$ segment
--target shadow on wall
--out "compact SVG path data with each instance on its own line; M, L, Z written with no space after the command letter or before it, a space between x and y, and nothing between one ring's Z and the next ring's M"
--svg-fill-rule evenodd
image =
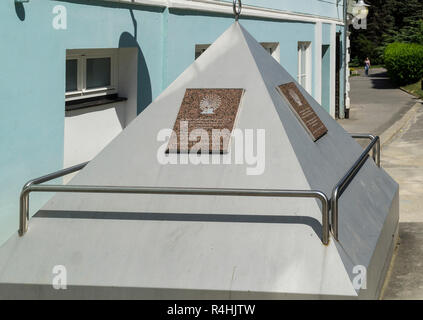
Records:
M18 18L22 21L26 20L25 19L25 11L24 7L22 3L16 3L15 1L15 11Z
M135 18L132 10L130 10L131 18L133 22L134 26L134 36L127 32L122 33L119 40L119 48L138 48L138 64L137 77L138 81L137 86L137 114L141 113L152 101L152 94L151 81L145 57L138 43L137 38L137 22Z
M144 110L152 101L152 97L151 80L145 58L137 40L137 22L135 19L132 8L133 4L118 3L105 1L95 0L88 1L84 0L61 0L64 2L86 5L97 6L107 8L112 8L127 9L129 10L134 27L134 35L131 35L128 31L121 34L119 42L119 48L138 48L138 85L137 110L138 114ZM143 11L158 12L162 12L164 8L158 8L151 6L143 6Z

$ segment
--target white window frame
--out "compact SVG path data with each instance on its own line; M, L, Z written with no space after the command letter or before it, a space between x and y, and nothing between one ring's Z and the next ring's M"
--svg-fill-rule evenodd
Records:
M263 42L261 43L260 43L264 48L276 61L280 62L280 44L277 42Z
M77 70L77 91L65 92L65 100L67 101L100 96L117 93L118 91L118 54L117 49L90 49L84 50L79 49L75 50L68 50L66 56L66 60L77 60L78 69ZM106 87L102 87L91 89L86 89L86 65L87 59L91 59L94 58L111 58L111 74L110 85Z
M297 79L300 84L303 83L302 79L305 78L305 82L304 89L311 94L312 80L312 52L311 50L312 46L312 42L308 41L299 41L298 44L298 68ZM302 73L303 68L302 63L302 54L305 54L305 74Z
M263 46L265 50L269 52L276 61L280 62L280 44L277 42L262 42L264 43L259 43ZM197 58L206 50L210 47L210 44L198 44L196 45L195 46L195 57Z

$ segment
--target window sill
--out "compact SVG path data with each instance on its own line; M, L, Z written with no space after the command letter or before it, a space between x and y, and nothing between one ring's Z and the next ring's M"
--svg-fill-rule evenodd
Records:
M116 94L110 94L110 95L87 98L84 98L76 100L66 101L65 106L65 111L70 111L88 108L96 106L104 105L118 102L125 101L128 99L126 98L120 97Z

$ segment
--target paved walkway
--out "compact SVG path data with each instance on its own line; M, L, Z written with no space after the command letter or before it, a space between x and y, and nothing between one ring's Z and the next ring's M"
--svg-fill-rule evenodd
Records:
M384 295L384 299L423 299L423 104L419 104L414 115L400 131L382 150L382 166L400 185L400 213L399 242L396 256L391 267L391 272Z
M400 185L400 213L399 240L390 269L383 295L383 299L423 299L423 104L419 103L417 99L392 86L383 69L374 70L369 78L361 76L351 78L351 102L350 119L340 120L341 125L349 132L369 132L385 137L382 141L382 166Z
M372 69L369 77L359 76L350 78L350 84L351 88L350 92L351 106L349 119L339 120L340 124L349 132L354 133L370 133L380 135L397 121L416 103L416 99L410 95L394 87L388 79L385 69Z

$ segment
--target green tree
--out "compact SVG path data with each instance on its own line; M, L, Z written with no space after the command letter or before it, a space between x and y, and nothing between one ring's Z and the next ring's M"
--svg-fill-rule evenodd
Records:
M397 0L367 0L365 1L372 6L369 9L369 15L367 19L367 29L356 30L352 28L350 29L351 33L350 37L351 41L351 53L354 60L362 62L368 55L374 64L383 63L383 54L387 45L393 42L418 43L423 44L423 0L409 0L405 1Z

